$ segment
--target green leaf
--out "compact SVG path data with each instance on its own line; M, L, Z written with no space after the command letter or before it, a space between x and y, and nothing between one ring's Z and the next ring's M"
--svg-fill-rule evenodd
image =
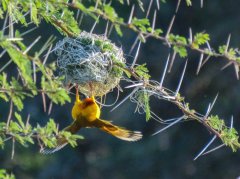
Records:
M171 34L168 36L168 40L172 45L173 43L173 47L174 51L178 53L180 57L184 58L185 57L187 56L187 50L185 46L187 45L187 41L185 37L177 35Z
M47 6L42 9L41 10L41 15L46 21L51 23L59 32L65 35L69 35L69 33L74 36L79 34L80 32L80 30L77 22L74 17L74 13L64 6L63 6L59 3L54 4L54 2L52 2L48 1L48 6Z
M35 129L39 135L39 136L41 140L44 144L46 146L50 148L52 148L56 147L57 143L57 139L56 137L58 133L58 129L56 124L53 119L50 119L45 127L41 127L38 125Z
M17 134L18 132L22 132L22 130L18 123L11 120L9 126L8 130L12 132L13 134Z
M150 101L150 93L145 89L142 90L137 92L136 94L139 107L143 108L144 111L146 115L146 121L149 121L151 117L151 113L149 101Z
M52 134L53 133L57 134L58 133L58 129L56 124L53 119L50 119L45 128L47 134Z
M143 12L144 12L144 9L142 0L137 0L138 5Z
M0 148L3 149L4 149L4 141L2 137L0 135Z
M3 14L4 14L3 10L0 6L0 19L3 19L4 18Z
M0 92L0 99L1 97L4 101L8 102L9 100L9 99L5 93L4 92Z
M118 16L114 8L109 5L104 5L103 8L106 15L108 16L109 20L111 20L113 22L117 20Z
M15 179L15 176L13 174L9 174L5 171L7 170L1 169L0 170L0 178L3 179Z
M16 111L14 114L16 118L22 129L26 128L25 127L24 122L23 124L22 118Z
M20 112L22 110L24 106L22 101L23 97L22 96L14 95L11 97L14 104L17 108Z
M199 46L208 43L206 42L210 40L209 34L205 33L198 33L194 36L193 40L192 45L194 48L199 48Z
M150 24L149 19L145 18L141 19L137 19L135 16L132 21L132 25L136 26L137 28L141 30L141 32L147 32L147 31L149 28Z
M179 46L175 46L173 47L174 51L176 51L179 55L179 56L183 58L187 56L188 54L187 53L187 49L185 47Z
M34 86L34 85L31 74L32 74L32 69L31 62L28 58L27 56L26 56L20 51L14 48L13 45L8 42L5 41L5 42L0 43L1 46L6 49L9 55L13 61L18 67L21 73L23 79L27 86Z
M42 89L46 91L46 93L48 96L54 103L63 105L64 104L67 102L70 102L71 100L66 90L67 89L61 88L62 84L60 80L60 79L53 80L49 79L48 80L43 76L42 75L41 83Z
M233 60L237 60L236 54L237 54L238 49L229 48L228 51L226 48L228 47L225 45L221 45L223 46L219 46L219 53L226 56L231 59Z
M12 16L10 17L14 20L12 21L20 22L20 23L25 25L26 27L27 25L27 23L24 15L20 9L18 5L18 2L16 1L11 1L7 4L9 16Z
M61 131L60 134L60 136L67 140L67 141L72 147L76 147L77 145L77 140L80 139L84 139L84 137L79 135L71 134L70 132L66 131Z
M240 144L238 138L239 140L239 135L236 129L227 127L225 124L224 120L220 119L219 117L215 115L215 116L212 115L211 117L210 115L206 121L209 126L215 130L220 134L220 137L223 143L228 146L232 148L233 152L240 148Z
M145 63L141 65L137 65L134 69L135 73L137 73L139 76L144 78L145 79L149 79L151 76L147 73L149 73L149 71L146 66L146 63Z
M31 1L31 6L30 11L31 9L30 15L31 13L31 19L35 24L39 24L39 20L37 16L38 16L38 10L34 2L33 4Z
M161 29L155 29L153 32L154 36L160 36L163 32L163 30Z
M178 35L170 34L168 37L169 42L174 43L176 43L178 45L187 45L187 41L185 37Z
M192 6L192 4L191 0L186 0L187 7L188 6Z
M22 88L18 81L14 78L12 76L12 81L10 81L11 87L13 89L15 89L8 95L10 95L14 105L16 106L19 111L21 111L22 110L24 106L23 103L24 98L25 100L25 95L23 95L27 93L22 92Z
M114 27L118 35L122 37L123 35L122 31L121 30L120 25L116 24L115 23Z
M149 95L145 90L144 92L144 102L146 117L146 121L149 121L151 117L151 113L150 109L149 100L150 100Z

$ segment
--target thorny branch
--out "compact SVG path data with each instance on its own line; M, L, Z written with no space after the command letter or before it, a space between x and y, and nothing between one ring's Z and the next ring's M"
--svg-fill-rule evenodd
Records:
M127 28L138 34L138 35L146 40L147 38L151 37L161 41L166 45L169 46L179 46L187 48L200 53L201 55L205 55L207 56L206 60L208 60L210 56L211 57L215 57L227 59L230 62L227 64L231 65L232 64L240 66L240 64L239 60L235 57L228 55L227 50L224 54L218 53L209 46L209 48L204 48L204 49L193 47L195 46L191 43L187 43L187 44L180 42L171 42L169 39L169 35L171 28L172 27L168 28L168 31L166 35L164 36L157 35L152 32L143 32L130 23L132 22L131 21L127 23L119 21L114 21L107 16L103 11L89 10L89 12L101 17L106 20L111 22L114 24L119 25L123 27ZM71 3L63 3L67 6L76 9L80 9L74 1ZM66 33L71 36L73 35L73 34L69 32ZM62 29L65 31L68 29ZM154 20L153 20L154 22L156 21ZM173 23L174 22L170 23L173 24Z
M190 110L187 106L186 108L186 104L183 99L180 95L174 96L169 93L164 87L158 88L160 87L152 84L151 84L149 80L144 80L139 76L135 73L134 69L129 69L131 68L124 67L124 69L125 70L129 72L137 81L143 81L143 85L141 85L145 88L151 89L151 90L156 92L161 96L165 96L165 99L174 104L181 110L187 119L192 119L196 120L202 124L211 132L221 138L221 135L214 129L208 124L206 123L206 119L203 118L203 117L196 114L195 110ZM123 68L123 67L119 66L122 68Z

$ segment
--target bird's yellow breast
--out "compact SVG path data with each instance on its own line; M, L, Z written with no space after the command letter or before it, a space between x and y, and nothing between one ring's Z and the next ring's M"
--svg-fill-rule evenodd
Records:
M100 115L100 109L99 107L93 99L89 98L88 98L81 102L79 100L78 102L76 101L72 109L72 116L74 120L79 120L83 119L88 121L89 122L93 121L97 119L99 119ZM81 122L80 120L79 122Z

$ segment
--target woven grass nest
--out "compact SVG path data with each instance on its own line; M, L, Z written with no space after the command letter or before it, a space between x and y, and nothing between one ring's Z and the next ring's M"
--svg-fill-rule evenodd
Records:
M123 74L123 70L118 66L116 64L124 65L126 61L123 55L123 51L115 45L108 40L101 36L84 32L82 32L78 37L74 38L67 37L57 43L54 51L57 56L57 64L59 71L59 73L65 77L65 84L75 83L79 85L79 91L84 94L88 96L94 95L95 96L102 96L118 85Z

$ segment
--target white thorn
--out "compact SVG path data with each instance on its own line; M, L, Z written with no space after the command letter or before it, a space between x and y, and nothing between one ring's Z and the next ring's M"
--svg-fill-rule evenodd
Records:
M208 115L211 111L213 107L214 106L216 101L218 97L218 92L210 106L209 111L208 109L208 114L205 116L209 116Z
M11 59L0 69L0 73L5 69L12 63L12 59Z
M36 38L33 43L29 45L27 49L23 52L24 56L40 39L41 37L41 36L40 36Z
M201 156L204 152L204 150L205 152L207 148L213 143L217 136L215 134L214 136L209 142L200 152L193 160L195 160Z
M176 8L175 13L177 13L181 2L181 0L178 0L178 2Z
M232 64L233 64L233 61L231 61L229 62L220 69L223 70Z
M127 89L128 88L132 88L138 86L143 86L144 83L140 82L142 83L139 83L131 85L124 87Z
M200 7L203 8L203 0L201 0L200 3Z
M207 56L205 60L203 62L201 67L209 60L211 56L209 56L211 55Z
M193 41L192 30L193 29L189 28L189 41L191 45Z
M170 73L172 68L173 64L174 63L177 52L175 51L174 50L172 57L170 61L169 70L168 68L168 73Z
M139 41L138 47L136 52L132 65L131 63L131 68L133 68L136 63L138 57L141 44L141 41Z
M132 95L140 88L136 88L127 96L119 103L109 112L112 112L113 111L123 103Z
M34 27L22 33L21 36L23 36L33 31L39 27L36 27L38 26Z
M90 34L92 34L94 29L95 29L97 22L98 24L99 18L101 16L98 16L92 27L90 31Z
M135 5L133 5L131 9L130 15L128 20L128 24L131 24L134 11L135 7Z
M210 150L202 154L202 155L206 155L219 149L225 146L225 144L222 144L218 146L213 148L213 149Z
M234 65L235 73L238 80L239 80L239 65L237 63L233 63Z
M153 0L150 0L148 8L146 15L146 19L148 17L152 6Z
M105 29L104 38L106 39L108 35L108 31L109 21L107 21L106 28Z
M94 8L96 10L98 6L99 0L97 0Z
M232 129L233 127L233 116L231 116L230 128Z
M197 70L196 75L198 75L200 71L201 68L204 55L205 54L201 53L199 61Z
M5 49L1 52L0 57L0 58L8 51Z
M184 117L183 115L182 117L181 117L177 120L176 120L170 124L158 131L151 135L153 136L162 132L175 124L181 121Z
M167 70L170 57L170 54L169 54L165 65L163 74L161 80L159 87L162 88L163 82L165 78L166 72Z
M8 19L9 15L8 17L8 13L7 13L5 18L4 21L3 27L2 30L2 36L4 36L4 32L6 28L6 26Z
M33 71L33 80L35 84L37 79L36 74L36 66L34 58L32 61Z
M225 54L227 54L230 42L231 36L231 34L229 34L227 41L225 50Z
M137 36L136 38L130 49L129 54L130 55L135 47L139 39L138 38Z
M211 47L208 41L206 43L208 48L211 53L212 51Z
M172 18L170 23L166 34L165 37L167 39L169 34L171 30L175 19L175 14Z
M182 74L178 85L177 89L175 93L175 96L177 96L177 94L178 94L183 80L185 73L188 60L186 60Z
M159 11L160 9L160 7L159 0L156 0L157 8Z
M211 102L208 106L206 113L204 117L204 119L208 119L207 118L210 112L211 104Z
M154 10L154 13L152 25L152 34L154 32L156 21L156 10Z
M48 50L47 55L46 53L45 57L43 61L43 65L45 65L47 60L52 48L52 45L51 45Z

